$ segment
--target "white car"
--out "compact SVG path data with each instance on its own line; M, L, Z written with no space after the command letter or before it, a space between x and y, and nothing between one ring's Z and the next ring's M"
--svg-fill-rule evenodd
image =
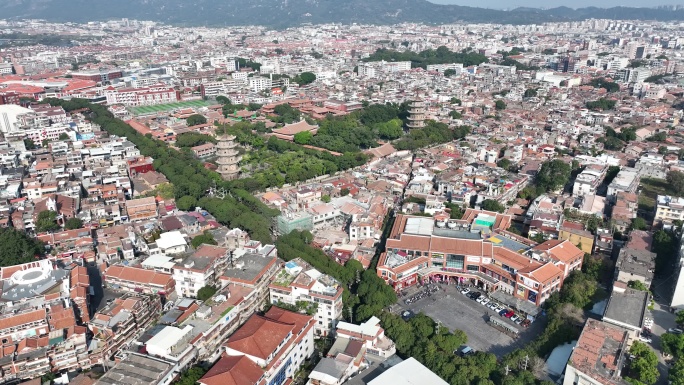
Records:
M481 301L481 304L486 305L489 303L489 299L485 298Z
M648 337L643 336L639 336L639 340L645 343L651 343L652 341L652 339Z
M510 319L511 321L515 323L519 318L517 315L513 315Z
M671 328L666 331L669 333L676 334L680 334L684 333L684 331L681 330L683 329L675 328Z
M488 306L490 309L494 310L498 308L500 306L497 303L492 301Z
M463 288L465 289L461 290L461 294L467 295L470 291L471 290L467 288Z
M476 301L476 302L481 303L482 303L485 298L486 300L486 297L485 296L481 296L477 298Z

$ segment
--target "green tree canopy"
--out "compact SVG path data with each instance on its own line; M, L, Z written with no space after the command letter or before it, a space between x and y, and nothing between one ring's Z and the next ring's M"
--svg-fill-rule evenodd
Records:
M211 233L205 231L204 233L193 238L191 242L191 246L196 249L200 247L202 244L217 245L217 243Z
M23 232L10 227L11 228L0 228L0 254L0 267L4 267L33 261L39 257L43 256L45 251L44 246L41 242Z
M197 205L197 199L192 196L183 196L176 201L176 204L177 208L183 211L193 210Z
M684 173L679 171L669 171L666 176L666 180L670 187L676 194L681 196L684 195Z
M201 300L202 301L206 301L212 297L217 291L217 290L214 286L208 285L199 289L197 293L197 299Z
M640 281L629 281L628 283L628 287L629 287L636 290L645 291L649 291L649 289L645 284Z
M46 210L39 213L36 220L36 231L40 233L45 232L53 232L61 228L57 222L57 212L49 210Z
M669 371L669 377L670 385L684 385L684 359L680 358L675 361L675 363Z
M616 105L616 101L614 100L607 99L603 98L600 98L599 100L586 102L586 107L591 110L610 110L614 109Z
M189 116L186 120L187 125L189 126L193 126L200 125L208 123L206 119L203 115L199 114L194 114Z
M401 120L397 118L385 122L377 124L378 133L381 138L391 140L396 139L402 136L404 132L402 125L403 125Z
M505 208L502 204L495 200L489 199L483 201L481 206L483 210L490 211L492 211L502 213L504 212Z
M535 182L538 187L543 191L554 191L563 188L569 181L571 174L571 166L560 159L555 159L543 163L536 177Z
M506 108L506 103L502 100L496 100L495 102L495 106L496 110L505 110Z
M310 72L302 72L293 79L293 81L297 83L301 86L302 85L307 85L312 83L316 80L316 76L314 73Z
M65 228L68 230L79 229L83 227L83 222L81 219L77 218L73 217L75 218L69 218L65 223Z
M294 142L301 145L306 145L310 143L313 137L313 134L309 131L303 131L294 135Z
M645 230L649 227L648 226L647 222L642 218L640 217L636 217L632 222L632 229L637 230Z
M202 134L194 132L186 132L180 134L177 136L175 145L178 147L192 147L209 143L216 143L216 139L210 135Z
M663 352L671 355L677 358L681 358L684 357L684 334L665 333L661 335L661 345Z
M635 341L630 348L630 353L637 358L632 359L629 366L629 373L626 379L633 379L639 381L639 383L647 385L654 385L660 375L657 369L658 363L658 359L654 351L645 344L639 341Z
M216 101L221 104L225 105L226 104L232 104L229 98L225 96L221 95L220 95L216 97Z

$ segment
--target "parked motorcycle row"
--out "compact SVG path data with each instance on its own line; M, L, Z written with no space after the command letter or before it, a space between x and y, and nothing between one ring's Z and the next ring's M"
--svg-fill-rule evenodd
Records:
M425 286L425 289L420 292L415 294L410 297L405 299L404 301L407 305L415 302L426 297L430 297L433 293L439 290L436 284L429 284Z

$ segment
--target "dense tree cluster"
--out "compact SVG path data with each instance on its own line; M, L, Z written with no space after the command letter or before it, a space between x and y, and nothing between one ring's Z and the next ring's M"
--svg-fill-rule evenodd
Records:
M362 125L358 119L353 115L347 115L342 117L337 117L329 116L320 122L320 127L317 134L312 139L311 144L315 146L324 148L341 153L348 152L353 152L378 146L377 140L379 137L379 133L368 126ZM377 123L378 126L384 123Z
M469 51L465 50L460 52L456 52L450 51L446 46L439 46L436 50L430 49L422 51L418 53L410 51L403 52L386 49L379 49L374 53L364 60L369 62L382 60L390 62L403 61L411 61L412 68L420 67L425 68L429 65L434 64L457 63L463 63L464 67L481 64L489 61L486 56L473 51Z
M612 93L612 92L616 92L620 90L620 86L616 82L610 81L604 78L596 78L591 80L589 84L595 88L603 88Z
M200 247L200 246L204 244L213 245L217 245L217 243L212 234L208 232L204 232L204 233L194 237L191 242L191 246L196 249Z
M214 286L208 285L199 289L197 293L197 298L201 301L206 301L212 297L217 291L217 290Z
M189 116L186 120L186 122L188 126L192 126L206 124L207 122L206 118L203 115L199 114L194 114Z
M52 232L60 229L61 228L57 221L57 212L49 210L46 210L39 213L36 220L36 231L39 233L48 232Z
M0 254L0 267L10 266L30 262L35 260L43 256L45 251L44 246L41 242L21 231L11 228L0 228Z
M535 179L535 183L538 194L550 191L554 191L563 188L568 182L570 178L572 170L570 165L559 159L555 159L543 163Z
M680 196L684 196L684 173L679 171L669 171L666 176L666 180L670 188L675 194Z
M286 103L277 105L274 109L274 112L278 115L271 118L274 122L288 124L300 121L301 117L301 113L296 109L292 107Z
M664 132L658 132L646 138L647 141L654 142L665 142L667 138L667 134Z
M192 147L202 145L208 143L216 143L216 139L210 135L202 134L194 132L181 133L181 134L177 136L175 144L178 147Z
M261 63L255 62L249 59L243 58L237 58L237 63L239 66L239 68L244 68L248 67L251 68L256 71L260 71Z
M182 374L180 378L176 383L176 385L195 385L200 378L206 373L206 370L199 366L194 366Z
M316 76L314 73L310 72L302 72L293 78L292 81L300 85L300 86L305 85L311 84L312 83L316 80Z
M65 223L65 228L68 230L79 229L83 227L83 222L81 219L77 218L73 217L75 218L69 218Z
M647 345L639 341L634 341L629 351L634 358L629 361L629 371L625 379L625 380L633 385L651 385L655 384L659 377L658 366L658 359L654 351Z
M661 229L653 234L653 238L652 251L656 253L655 268L655 275L658 276L669 274L674 259L677 255L678 240L676 235L671 232Z
M496 212L503 213L506 207L497 201L492 199L487 199L482 202L481 206L483 210Z
M399 150L411 150L461 139L470 133L470 126L460 126L453 129L449 128L446 124L440 123L433 121L428 121L425 127L421 129L412 130L405 136L394 143L394 147Z
M595 101L590 101L586 102L586 107L591 110L611 110L615 108L617 102L614 100L607 99L603 98L601 98Z
M507 57L498 63L501 65L508 66L515 66L517 71L534 71L539 70L539 66L532 66L526 65L512 58L508 57Z

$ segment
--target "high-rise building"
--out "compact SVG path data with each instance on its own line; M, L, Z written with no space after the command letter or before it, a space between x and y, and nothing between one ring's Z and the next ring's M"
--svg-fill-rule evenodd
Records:
M236 137L231 135L224 135L218 138L217 149L216 153L218 157L217 161L218 167L218 171L225 180L232 180L237 178L240 170L238 162L242 159L236 147L237 145L235 142Z
M425 106L424 102L420 99L415 99L410 103L409 108L409 114L407 126L411 129L423 128L425 125Z

